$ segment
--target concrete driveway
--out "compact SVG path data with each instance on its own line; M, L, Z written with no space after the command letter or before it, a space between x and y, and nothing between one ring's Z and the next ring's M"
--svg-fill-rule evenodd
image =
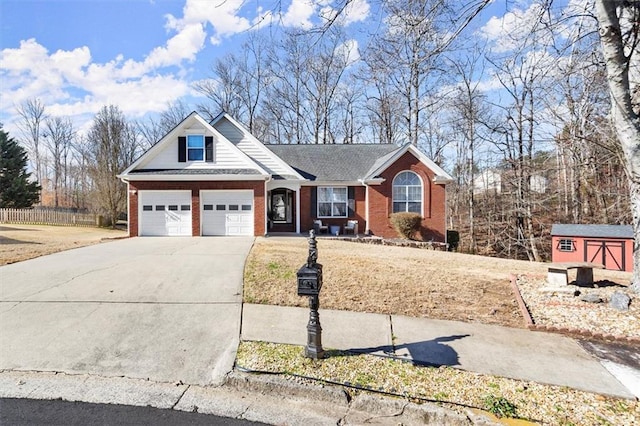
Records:
M232 369L239 336L243 270L246 257L253 243L253 238L224 237L168 238L157 237L125 239L72 250L0 267L0 370L49 371L149 379L154 381L204 385L221 383L226 373Z

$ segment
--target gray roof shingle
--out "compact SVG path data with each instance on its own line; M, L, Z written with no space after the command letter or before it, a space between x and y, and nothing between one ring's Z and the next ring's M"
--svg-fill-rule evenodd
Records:
M365 177L374 170L374 165L381 165L380 159L388 156L401 148L393 144L284 144L277 145L264 145L300 173L304 177L313 181L356 181Z
M551 236L576 236L598 238L634 238L632 225L602 225L598 224L594 225L578 224L552 224Z

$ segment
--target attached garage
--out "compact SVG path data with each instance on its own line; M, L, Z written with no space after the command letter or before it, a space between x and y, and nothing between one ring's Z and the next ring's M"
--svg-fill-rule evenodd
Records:
M253 200L254 194L252 190L202 190L200 194L202 236L209 236L222 235L233 236L254 236L254 209Z
M139 192L139 235L146 236L191 236L192 230L191 191L160 191L146 190Z

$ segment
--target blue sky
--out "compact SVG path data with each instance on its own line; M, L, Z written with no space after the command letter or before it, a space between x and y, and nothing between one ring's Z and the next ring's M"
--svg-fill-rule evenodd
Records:
M169 102L179 99L192 100L197 94L190 88L193 82L208 76L210 67L215 58L238 46L247 31L255 31L267 25L279 28L308 28L332 13L332 0L0 0L0 120L8 131L17 136L15 107L30 98L39 98L47 108L47 114L71 117L81 131L85 128L93 116L103 105L117 104L130 119L137 119L163 110ZM375 23L375 0L353 0L350 8L343 16L347 24L364 26ZM511 2L499 1L483 14L488 17Z

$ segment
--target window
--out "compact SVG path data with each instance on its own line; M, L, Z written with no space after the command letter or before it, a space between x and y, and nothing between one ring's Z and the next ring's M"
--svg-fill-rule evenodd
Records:
M216 211L225 211L226 209L226 205L222 204L217 204L216 207Z
M151 211L153 210L153 206L151 205L144 205L143 207L143 211Z
M558 247L559 251L568 252L576 251L575 250L574 241L571 239L560 239L558 245Z
M178 205L169 205L168 208L169 211L177 211L178 209Z
M231 204L229 206L229 211L238 211L239 209L239 205Z
M422 214L422 184L418 175L410 171L405 171L398 174L393 181L393 212L413 212Z
M181 211L190 211L190 205L181 205Z
M346 187L319 187L317 191L317 217L347 217L347 210L348 196Z
M245 205L243 204L241 208L243 212L244 211L251 211L252 207L251 205Z
M156 211L163 211L165 210L165 206L163 205L156 205L155 208Z
M211 204L204 204L204 211L213 211L213 205Z
M204 152L205 148L204 137L203 135L187 135L187 157L188 161L204 161Z

